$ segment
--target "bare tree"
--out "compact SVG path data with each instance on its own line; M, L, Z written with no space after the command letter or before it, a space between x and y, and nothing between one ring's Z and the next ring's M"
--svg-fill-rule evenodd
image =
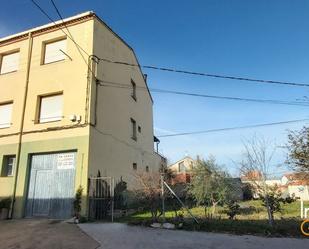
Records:
M149 210L150 210L152 216L152 220L155 221L162 215L161 202L161 186L160 173L158 172L138 172L134 174L134 175L136 182L135 192L137 197L145 208Z
M240 164L240 169L243 179L246 179L252 186L258 194L264 201L267 210L269 225L273 227L274 220L273 215L274 211L271 206L270 200L271 192L274 190L267 186L266 182L272 160L276 150L274 145L270 142L261 137L254 136L251 140L248 140L243 143L244 147L244 154L242 162L238 164Z

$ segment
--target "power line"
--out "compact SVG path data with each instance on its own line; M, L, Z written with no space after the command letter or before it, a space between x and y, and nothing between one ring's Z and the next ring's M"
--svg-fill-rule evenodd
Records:
M272 126L286 124L302 122L309 121L309 119L301 119L297 120L293 120L277 122L260 124L251 125L234 127L223 128L217 129L213 129L201 131L190 132L178 133L164 135L156 136L161 138L170 137L180 136L189 135L201 134L208 133L217 132L234 130L238 130L251 128L262 127Z
M89 69L87 61L84 57L81 51L82 47L81 49L80 45L77 45L77 43L74 38L64 21L62 16L58 8L53 0L50 0L59 17L60 18L68 33L71 40L72 40L76 47L83 60ZM82 50L85 52L87 52L84 49Z
M221 75L190 71L186 70L182 70L171 68L153 66L145 65L141 65L130 63L110 60L102 58L98 59L106 62L143 68L178 73L194 75L217 78L254 82L260 83L273 84L279 84L284 85L305 87L309 87L309 84L301 83L269 80L250 78ZM198 97L233 100L277 104L293 105L308 106L308 103L302 102L292 102L273 100L269 100L253 99L233 97L209 95L167 90L161 89L150 89L150 91L161 93L165 93L183 95ZM163 135L157 137L168 137L177 136L198 134L214 132L233 130L244 129L258 127L277 125L300 122L308 121L309 119L302 119L300 120L294 120L279 122L262 124L243 126L209 130L203 131L190 132L173 134ZM90 56L75 40L65 23L61 14L54 1L50 0L62 22L69 34L69 36L60 26L59 29L74 43L87 66L89 69L89 66L83 55L81 51ZM48 14L40 5L33 0L30 1L51 21L56 25L58 25ZM131 86L119 86L118 87L124 88L128 88ZM112 82L106 82L110 84Z
M180 95L188 96L193 97L207 98L216 99L220 99L237 101L252 102L268 104L290 105L295 106L309 106L309 102L286 101L279 100L263 99L259 99L245 98L237 97L225 96L211 95L201 94L190 92L186 92L169 90L153 88L149 88L149 91L157 93L162 93ZM132 86L127 84L101 80L97 80L102 83L104 83L99 85L106 87L110 87L126 89L132 89ZM148 88L139 86L136 86L137 89L142 90L148 91Z
M252 82L270 84L276 84L292 86L305 87L309 87L309 84L303 83L292 82L282 81L268 80L252 78L240 77L225 75L212 74L208 73L191 71L187 70L183 70L172 68L162 67L147 65L141 65L130 63L118 61L114 61L104 58L98 58L102 61L123 65L138 67L155 70L165 71L169 72L187 74L208 77L226 79ZM56 25L58 25L39 4L33 0L30 1L51 21ZM52 0L51 1L58 15L61 19L64 25L68 31L70 33L66 25L65 24L61 14L54 1ZM74 44L87 55L90 56L73 38L70 34L69 39L71 39ZM66 35L68 35L63 29L59 27L60 30Z
M193 75L208 77L226 79L231 80L235 80L251 82L259 83L272 84L276 84L292 86L303 87L309 87L309 84L303 83L292 82L282 81L267 80L261 79L252 78L240 77L224 75L212 74L201 72L197 72L172 68L154 66L146 65L141 65L130 63L118 61L114 61L104 58L98 58L102 61L122 65L132 66L136 67L140 67L148 69L177 73Z
M252 82L271 84L277 84L293 86L305 87L309 87L309 84L303 83L292 82L282 81L268 80L252 78L240 77L225 75L212 74L208 73L200 72L196 72L187 70L183 70L172 68L162 67L147 65L141 65L130 63L118 61L114 61L104 58L98 58L102 61L123 65L138 67L155 70L166 71L176 73L188 74L193 75L209 77L227 79L232 80L236 80ZM54 1L52 0L51 1L58 15L61 19L64 25L70 34L69 39L71 39L76 46L85 53L90 56L73 38L70 32L65 24L61 14ZM58 25L39 4L33 0L30 0L46 17L56 25ZM66 35L68 35L64 30L59 27L60 30Z
M50 16L36 1L32 0L30 0L40 11L42 13L53 23L56 25L60 25L56 23ZM68 36L68 34L60 27L57 28L62 31L74 44L80 48L83 52L89 56L91 56L87 53L88 52L84 50L72 37ZM64 20L62 18L60 14L60 17L63 23L61 24L64 24ZM59 16L60 12L58 13L59 10L56 7L56 10ZM65 24L64 26L66 26Z

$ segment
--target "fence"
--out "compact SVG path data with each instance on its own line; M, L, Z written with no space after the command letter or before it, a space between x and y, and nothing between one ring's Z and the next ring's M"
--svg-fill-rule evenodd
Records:
M89 178L88 203L88 219L101 220L109 218L113 221L114 217L114 178L110 177L92 177Z

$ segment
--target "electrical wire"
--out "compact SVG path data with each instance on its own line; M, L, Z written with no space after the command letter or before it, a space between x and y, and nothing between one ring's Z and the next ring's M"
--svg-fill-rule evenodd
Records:
M182 70L174 68L162 67L147 65L142 65L130 63L119 61L115 61L104 58L99 58L100 60L105 62L123 65L146 68L147 69L157 70L170 72L177 73L193 75L208 77L225 79L242 81L259 83L270 84L277 84L291 86L305 87L309 87L309 84L305 83L282 81L269 80L253 78L241 77L226 75L212 74L208 73L191 71L187 70ZM40 5L33 0L30 1L51 21L56 25L57 24ZM69 31L65 24L61 14L54 1L50 0L66 28ZM72 36L68 36L73 42L77 47L89 56L90 56L74 39ZM59 27L59 28L64 34L68 35L64 30Z
M178 95L183 95L193 97L205 98L229 100L237 101L252 102L268 104L290 105L295 106L305 106L309 107L309 102L291 101L276 100L266 99L257 99L247 98L235 97L227 96L209 95L190 92L175 91L171 90L153 88L149 88L149 91L157 93L173 94ZM101 86L108 87L132 90L132 86L127 84L116 82L100 80L97 80L99 81ZM148 87L135 86L139 90L143 90L148 91Z
M115 64L131 66L136 67L142 67L142 68L155 70L171 72L176 73L186 74L200 76L208 77L225 79L242 81L259 83L272 84L277 84L290 86L305 87L309 87L309 84L303 83L292 82L282 81L268 80L251 78L223 75L213 74L201 72L197 72L172 68L162 67L147 65L141 65L130 63L118 61L115 61L104 58L98 58L102 61Z
M89 69L91 68L88 66L88 62L87 61L84 57L82 53L82 51L86 52L75 40L73 36L65 23L63 18L58 8L53 0L50 0L58 15L66 29L68 33L71 40L72 40L76 47L83 60ZM89 56L87 52L86 54Z
M49 15L36 1L32 0L30 0L40 11L42 13L53 23L54 23L55 25L60 25L56 23ZM82 48L76 41L69 36L68 35L60 26L57 28L62 31L74 44L80 48L83 52L89 56L90 56L89 53ZM62 21L63 23L64 21L61 17Z
M309 121L309 117L305 119L292 120L277 122L267 123L250 125L242 126L231 127L225 128L213 129L201 131L186 132L180 133L169 134L165 135L156 136L161 138L172 137L189 135L203 134L217 132L221 132L235 130L247 129L251 128L264 127L280 125L287 124L303 122Z
M118 61L114 61L107 59L103 58L99 58L99 60L111 63L130 66L139 67L155 70L166 71L176 73L187 74L208 77L219 78L224 79L244 81L271 84L276 84L303 87L309 87L309 84L293 82L279 81L259 79L252 78L238 77L225 75L211 74L207 73L190 71L164 67L160 67L147 65L141 65L130 63ZM308 106L308 104L304 103L295 102L291 103L283 101L269 100L250 99L230 97L224 96L218 96L206 95L200 94L166 90L160 89L151 89L151 91L165 93L169 93L183 95L188 95L197 97L216 98L234 100L245 101L282 104L297 105L301 105ZM188 132L172 134L157 136L162 138L165 137L170 137L188 135L207 133L214 132L233 130L244 129L258 127L262 127L276 125L308 121L309 119L302 119L300 120L293 120L278 122L262 124L243 126L209 130L192 132ZM80 50L81 50L89 56L90 56L75 40L65 24L61 14L54 1L52 0L51 1L57 13L61 19L63 24L69 32L69 36L60 26L59 28L76 46L82 57L84 58ZM58 25L47 13L40 5L33 0L30 1L50 20L56 25ZM89 67L88 63L84 60L86 62L88 69Z

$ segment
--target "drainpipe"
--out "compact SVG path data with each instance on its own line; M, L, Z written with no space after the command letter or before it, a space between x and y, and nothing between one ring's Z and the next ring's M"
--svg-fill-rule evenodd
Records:
M29 32L28 37L28 50L27 67L25 84L23 100L22 112L21 117L19 134L17 151L16 155L16 159L14 179L12 202L9 217L11 219L13 218L14 210L16 195L18 176L20 164L21 151L22 143L22 135L24 127L24 123L26 106L28 92L29 80L30 73L31 59L32 54L33 40L32 34L33 33Z
M97 96L98 86L99 82L97 80L97 76L98 66L100 59L95 55L90 55L88 58L88 63L87 82L86 100L85 117L85 121L86 123L91 125L92 126L96 126L97 114L96 115L97 109ZM90 96L92 96L92 88L93 82L94 80L96 85L95 88L95 94L94 98L95 100L94 105L95 103L94 110L94 122L92 122L89 111L91 109L92 105L90 100Z

